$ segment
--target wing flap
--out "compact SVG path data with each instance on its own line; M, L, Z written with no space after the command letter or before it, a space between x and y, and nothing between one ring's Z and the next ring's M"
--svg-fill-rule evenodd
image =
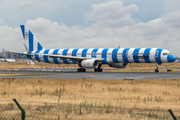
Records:
M45 54L41 54L35 53L38 55L42 55L47 56L51 58L55 58L68 59L78 62L83 61L81 60L91 59L95 59L99 61L103 61L105 59L99 58L92 58L82 57L72 56L58 55Z

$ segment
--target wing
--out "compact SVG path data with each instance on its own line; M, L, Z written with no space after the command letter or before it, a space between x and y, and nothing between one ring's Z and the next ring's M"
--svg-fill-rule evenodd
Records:
M36 55L43 56L47 56L51 58L59 58L63 60L64 59L68 59L78 62L80 62L84 60L90 59L94 59L98 61L102 61L105 59L99 58L92 58L82 57L72 56L58 55L44 54L34 53L36 54L32 53L25 52L25 53L11 52L7 52L9 53L20 54L21 55L32 56Z
M98 61L102 61L105 59L99 58L92 58L82 57L72 56L58 55L42 54L35 53L38 55L42 55L47 56L51 58L57 58L64 59L68 59L78 62L88 59L94 59Z

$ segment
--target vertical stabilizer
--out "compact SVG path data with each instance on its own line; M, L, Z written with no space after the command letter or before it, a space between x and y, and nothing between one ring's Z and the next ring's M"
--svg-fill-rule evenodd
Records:
M27 52L30 52L38 50L42 50L43 48L39 41L37 39L34 35L29 29L26 25L20 25L22 32L24 40L24 45Z

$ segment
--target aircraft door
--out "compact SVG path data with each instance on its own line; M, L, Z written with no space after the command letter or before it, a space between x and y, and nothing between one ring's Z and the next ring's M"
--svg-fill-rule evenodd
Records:
M126 52L126 58L130 58L130 53L128 49Z

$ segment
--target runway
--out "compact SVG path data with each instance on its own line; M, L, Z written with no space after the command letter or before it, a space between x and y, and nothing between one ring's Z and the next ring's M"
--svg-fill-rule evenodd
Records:
M14 77L23 79L24 78L49 78L56 79L60 78L65 79L77 79L82 78L89 79L87 78L102 80L100 79L107 80L116 80L133 79L137 80L140 79L175 79L180 78L180 72L167 72L153 73L149 72L145 73L135 72L101 72L103 73L97 72L90 72L80 73L73 71L38 71L19 70L11 71L10 71L0 70L0 73L4 73L25 74L35 74L37 75L29 76L22 76L0 77L1 78L14 78Z

